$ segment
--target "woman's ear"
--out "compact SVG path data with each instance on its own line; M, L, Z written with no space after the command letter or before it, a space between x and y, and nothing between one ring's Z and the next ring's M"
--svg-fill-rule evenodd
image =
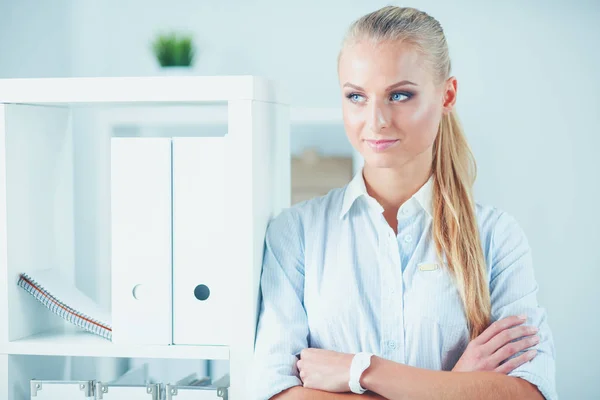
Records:
M451 77L444 83L443 96L443 113L446 114L451 112L454 108L456 102L457 96L457 80L455 77Z

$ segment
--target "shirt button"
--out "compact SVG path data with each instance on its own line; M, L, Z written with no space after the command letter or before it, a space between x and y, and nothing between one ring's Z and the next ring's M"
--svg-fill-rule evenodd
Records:
M397 343L393 340L392 340L388 342L388 347L391 349L396 349L397 345Z
M402 209L401 213L404 215L407 215L408 214L408 210L409 209L406 208Z
M413 239L411 235L409 234L410 235L406 235L404 238L405 242L408 243L412 242Z
M394 288L390 288L389 291L390 294L394 294L395 293L395 289Z
M388 235L390 239L394 237L394 234L391 232L389 232Z

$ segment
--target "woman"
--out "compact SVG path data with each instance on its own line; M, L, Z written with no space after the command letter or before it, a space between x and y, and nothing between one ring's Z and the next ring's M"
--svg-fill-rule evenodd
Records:
M338 59L338 71L343 97L343 119L349 141L365 160L364 168L347 186L285 210L268 227L261 284L262 302L258 325L253 376L255 399L346 399L362 397L393 399L479 399L556 399L554 376L554 345L544 310L538 306L529 246L522 230L512 217L495 208L476 204L471 196L476 167L454 110L457 93L457 79L450 76L450 60L443 30L435 19L417 9L388 6L362 17L350 27Z

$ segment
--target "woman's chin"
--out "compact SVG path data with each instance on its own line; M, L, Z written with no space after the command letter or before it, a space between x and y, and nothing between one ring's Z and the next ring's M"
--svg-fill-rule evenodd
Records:
M392 168L398 164L398 158L388 154L370 154L366 156L368 157L363 157L366 163L369 167L378 168Z

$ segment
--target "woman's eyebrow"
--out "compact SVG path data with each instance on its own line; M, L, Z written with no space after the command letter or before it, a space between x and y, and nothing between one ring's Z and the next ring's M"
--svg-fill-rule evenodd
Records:
M419 86L415 83L407 80L403 80L403 81L398 82L386 88L386 92L400 86L408 85ZM357 90L365 90L359 86L346 82L343 87L349 87L353 88Z
M391 90L397 87L406 85L419 86L415 83L407 80L403 80L388 87L386 90Z

